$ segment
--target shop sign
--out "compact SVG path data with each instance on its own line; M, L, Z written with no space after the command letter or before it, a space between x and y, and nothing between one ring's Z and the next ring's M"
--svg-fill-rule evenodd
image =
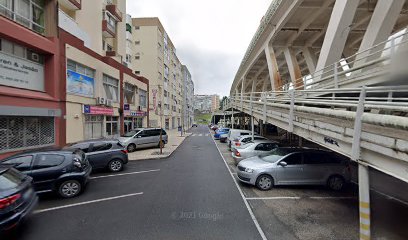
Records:
M143 111L128 111L124 112L126 117L127 116L142 117L147 116L147 112Z
M83 107L83 112L84 114L97 115L112 115L114 114L114 110L113 108L109 108L97 106L85 105Z
M67 92L80 95L87 97L93 97L94 95L94 79L85 75L80 74L75 72L71 70L67 70Z
M124 104L124 111L129 111L130 109L130 105L128 104Z
M40 91L44 91L44 66L40 64L2 52L0 52L0 85L12 86L13 87L28 89Z

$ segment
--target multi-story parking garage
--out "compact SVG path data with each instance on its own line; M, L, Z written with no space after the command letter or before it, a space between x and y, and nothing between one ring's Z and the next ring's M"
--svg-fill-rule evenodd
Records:
M273 124L282 130L293 134L349 157L358 163L358 170L360 221L360 239L370 239L370 187L369 170L374 169L408 183L408 107L408 86L405 80L407 75L402 63L407 60L408 39L407 26L408 22L407 5L404 0L350 1L335 0L295 0L287 1L277 0L272 2L249 46L231 87L230 94L230 103L227 109L232 110L232 118L243 112L250 115L253 122Z

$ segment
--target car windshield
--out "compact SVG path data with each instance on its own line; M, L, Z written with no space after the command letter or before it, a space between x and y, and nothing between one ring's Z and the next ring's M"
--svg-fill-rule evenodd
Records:
M140 131L141 130L134 130L130 131L120 136L123 137L132 137Z
M289 153L283 149L276 148L278 149L275 149L269 153L264 155L260 155L260 158L264 161L273 163L281 159Z

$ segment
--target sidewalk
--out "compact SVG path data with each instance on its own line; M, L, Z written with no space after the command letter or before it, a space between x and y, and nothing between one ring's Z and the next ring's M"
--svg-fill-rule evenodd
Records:
M156 147L157 148L152 148L137 150L132 153L128 153L129 161L146 160L155 159L160 159L168 157L176 150L179 145L181 145L185 138L191 135L191 133L183 133L183 134L182 138L180 135L180 131L179 133L176 128L172 130L166 130L168 137L168 142L163 149L163 152L160 156L160 149Z

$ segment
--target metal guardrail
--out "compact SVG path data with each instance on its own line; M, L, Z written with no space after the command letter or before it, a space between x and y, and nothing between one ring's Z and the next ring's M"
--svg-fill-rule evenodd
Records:
M307 76L300 77L294 82L290 82L281 87L279 90L286 91L293 89L322 89L339 88L343 85L354 82L357 82L361 79L384 75L389 72L393 57L397 54L400 49L404 48L408 49L408 31L399 35L395 36L368 49L357 53L351 56L336 62Z

